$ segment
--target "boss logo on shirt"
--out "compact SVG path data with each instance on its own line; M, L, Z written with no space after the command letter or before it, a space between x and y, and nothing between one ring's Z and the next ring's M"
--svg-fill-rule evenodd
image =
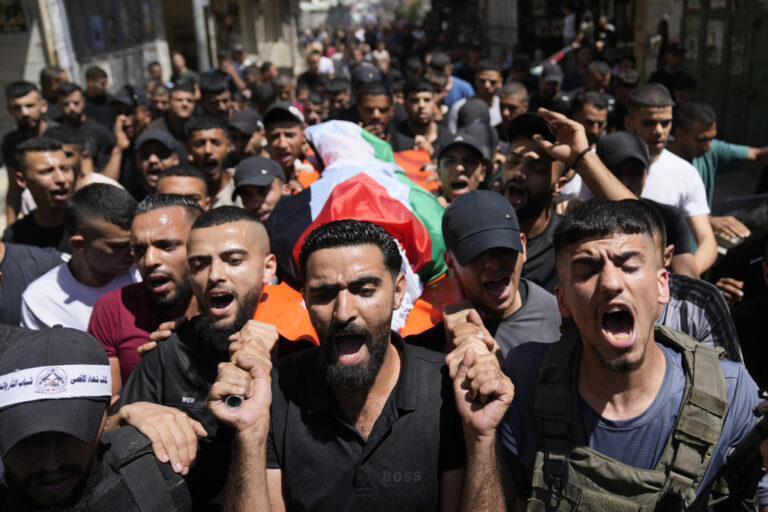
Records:
M388 471L383 471L383 482L388 483L392 482L397 483L420 482L422 479L422 474L420 471L406 472L402 472L396 471L392 472Z

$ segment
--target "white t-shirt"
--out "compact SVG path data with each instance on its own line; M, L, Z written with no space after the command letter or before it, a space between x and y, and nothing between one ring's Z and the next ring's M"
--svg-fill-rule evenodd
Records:
M140 274L134 265L124 273L118 275L106 285L98 288L87 286L76 280L70 271L66 262L49 271L28 285L22 295L21 318L20 326L35 329L41 329L58 325L86 331L94 304L103 295L115 289L141 281Z
M664 148L657 162L651 165L643 192L642 197L677 208L687 217L711 213L708 205L706 192L702 180L695 167L690 163Z
M465 104L467 100L466 98L462 98L452 105L449 112L448 123L448 128L454 135L457 131L458 115L460 108ZM489 107L490 125L494 127L502 123L502 119L500 109L500 101L499 96L494 95L491 106Z
M334 63L329 57L321 56L318 68L318 72L321 74L329 75L334 75L336 70L335 69Z

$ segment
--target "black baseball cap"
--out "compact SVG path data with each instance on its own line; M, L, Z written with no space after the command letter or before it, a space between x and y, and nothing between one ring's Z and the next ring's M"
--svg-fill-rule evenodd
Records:
M351 75L351 82L352 86L356 88L364 84L373 82L377 81L377 74L375 69L366 66L358 65L352 70Z
M19 442L31 436L45 432L58 432L74 436L84 442L91 442L96 435L111 395L111 372L108 358L101 344L93 336L78 330L60 327L54 327L36 331L25 331L7 346L0 359L0 453L4 455Z
M270 106L266 111L264 115L263 124L266 126L270 124L275 117L287 115L303 125L304 123L304 117L300 110L294 105L286 101L280 101Z
M438 162L448 149L461 145L468 147L479 153L484 160L490 160L491 156L491 151L486 143L469 130L464 130L455 135L443 146L439 148L438 157Z
M253 156L243 160L237 165L234 176L234 185L235 189L232 195L233 200L237 197L239 188L246 186L267 186L271 184L274 178L279 178L285 183L287 180L283 170L277 162L268 158L257 156Z
M258 131L264 131L264 125L261 116L256 112L252 110L241 110L233 113L229 118L228 127L236 129L249 136Z
M618 131L613 133L605 135L598 140L596 150L597 154L607 168L612 171L619 164L626 159L633 158L640 161L644 165L645 169L649 169L650 163L649 152L646 143L637 135L624 131Z
M437 51L431 54L430 67L434 68L441 71L447 66L451 64L451 61L449 57L446 53Z
M520 228L515 210L505 197L494 191L476 189L455 198L445 211L442 222L442 232L447 249L451 250L461 266L466 266L476 257L486 250L494 248L509 248L521 253L524 251L520 235Z
M151 141L155 141L161 144L169 150L177 151L176 141L170 133L164 130L156 129L148 129L141 133L136 140L135 146L137 149L147 142Z
M552 81L560 83L563 79L563 72L559 65L548 62L545 62L542 67L541 79L545 82L552 82Z
M142 88L131 85L125 85L118 90L113 96L111 100L112 104L117 103L121 103L133 108L140 105L147 107L149 106L149 101L146 93Z
M520 115L513 120L508 131L508 141L511 142L516 138L522 136L532 139L533 135L538 134L553 144L556 140L556 135L547 121L538 114L529 112Z

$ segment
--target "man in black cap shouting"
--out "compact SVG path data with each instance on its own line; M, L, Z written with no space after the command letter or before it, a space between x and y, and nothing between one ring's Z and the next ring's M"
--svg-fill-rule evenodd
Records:
M515 210L502 195L493 191L473 190L458 197L448 206L443 217L442 228L447 250L444 256L451 276L455 279L467 300L447 309L444 322L420 334L406 338L407 342L425 346L434 350L449 352L461 335L457 327L468 319L487 331L499 345L504 356L517 345L535 340L549 344L559 339L560 317L555 296L520 275L525 261L525 235L521 233Z
M468 133L461 133L456 135L444 146L438 152L438 171L441 183L441 197L448 203L452 202L456 197L481 187L490 169L491 152L489 147L478 138Z
M157 129L148 129L138 136L135 144L137 165L141 173L142 179L136 184L135 189L128 191L138 200L155 191L160 173L182 161L178 153L181 147L169 132Z
M249 210L256 214L262 222L266 222L275 206L282 196L291 193L291 189L287 182L285 175L281 167L273 160L258 156L254 156L245 159L237 166L234 177L234 183L233 202L238 195L245 209Z
M310 163L304 159L304 145L305 141L304 122L304 117L298 108L288 102L282 101L274 104L266 110L264 117L264 124L266 132L267 146L272 158L280 165L288 181L294 189L299 190L307 187L319 178L319 174Z
M105 510L141 511L158 510L188 510L191 504L185 481L173 472L169 465L158 462L152 453L150 441L134 429L120 429L100 437L106 424L111 395L110 368L105 351L94 338L82 332L64 328L52 328L39 331L23 331L4 351L0 366L0 448L5 466L4 483L0 488L0 510L66 509L90 511Z
M256 112L252 110L241 110L233 113L228 122L228 128L235 151L241 160L251 156L268 156L264 146L266 145L264 124L260 115Z

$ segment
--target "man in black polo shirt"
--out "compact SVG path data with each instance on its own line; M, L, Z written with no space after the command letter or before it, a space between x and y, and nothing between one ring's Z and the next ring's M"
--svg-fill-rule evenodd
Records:
M499 345L503 356L516 346L533 341L552 343L560 338L560 316L555 296L531 281L520 276L525 259L525 236L521 234L514 209L504 197L495 191L474 190L456 198L444 212L442 228L447 250L445 256L450 275L458 281L463 295L468 300L446 311L445 320L423 333L406 337L406 342L440 351L450 352L455 337L453 331L458 319L463 319L470 315L483 324Z
M232 354L235 364L220 365L219 375L207 400L213 415L235 427L237 446L226 493L228 510L264 510L270 508L293 510L459 510L503 510L504 505L497 470L495 429L512 398L512 387L499 371L497 358L488 352L476 357L474 350L467 350L460 364L451 367L452 384L442 354L405 344L390 328L393 310L400 306L406 287L404 274L400 272L402 260L394 239L381 226L356 220L343 220L324 224L307 235L298 260L305 279L303 295L313 325L320 338L320 346L280 362L269 383L269 357L264 349ZM227 395L244 395L241 409L231 410L224 404Z
M280 338L275 327L255 321L250 322L261 296L262 287L273 279L276 267L274 256L269 253L269 244L265 228L252 213L237 207L222 207L202 214L192 226L187 243L187 258L190 270L190 283L201 314L182 324L172 336L144 357L134 370L122 389L117 414L110 419L109 426L129 424L137 428L153 441L153 448L160 461L171 461L175 471L186 474L195 505L205 504L218 494L224 483L230 455L231 429L223 425L204 408L206 396L216 377L217 365L229 360L228 350L232 340L244 341L256 336L279 356L288 351L308 346L299 342L288 342ZM196 467L190 471L190 462L196 459ZM199 449L197 436L201 436Z

